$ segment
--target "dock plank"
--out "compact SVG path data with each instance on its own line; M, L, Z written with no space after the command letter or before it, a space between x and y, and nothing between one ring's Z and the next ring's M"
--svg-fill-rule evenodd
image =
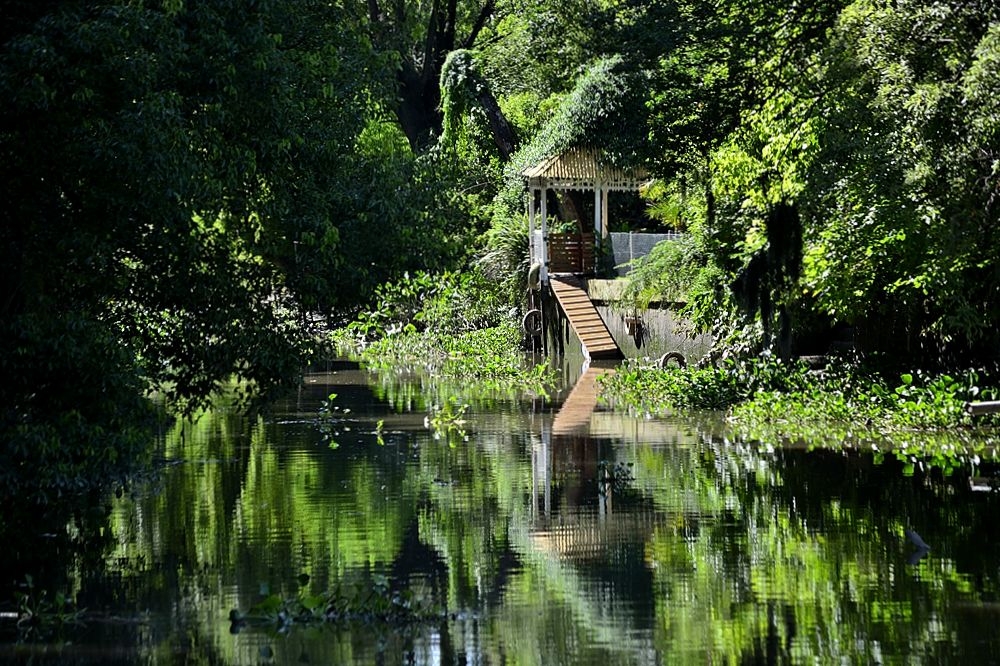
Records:
M552 289L560 306L583 345L585 354L591 359L622 359L623 354L608 330L606 325L587 294L581 281L577 277L562 276L550 278Z

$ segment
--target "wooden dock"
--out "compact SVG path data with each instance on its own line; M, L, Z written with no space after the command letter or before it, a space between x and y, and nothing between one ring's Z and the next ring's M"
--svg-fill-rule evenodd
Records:
M578 380L554 418L552 429L553 435L584 435L589 432L592 415L596 407L599 392L598 379L601 375L612 374L616 370L609 368L588 368Z
M580 278L573 276L551 276L550 283L554 294L569 322L581 341L585 355L591 359L622 359L623 355L600 315L587 294Z

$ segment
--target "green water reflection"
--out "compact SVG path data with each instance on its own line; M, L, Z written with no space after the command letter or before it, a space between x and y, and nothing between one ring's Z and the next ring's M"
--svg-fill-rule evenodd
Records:
M221 408L163 434L158 473L115 496L48 517L5 511L3 527L11 548L2 556L7 588L26 573L72 594L93 618L84 626L50 627L27 633L4 623L0 660L10 663L275 664L482 664L851 663L988 662L1000 654L998 581L1000 562L997 492L979 492L994 467L963 470L946 479L931 471L905 475L902 464L852 452L767 448L723 440L712 421L648 421L597 412L587 435L553 436L552 422L559 400L478 398L468 416L468 442L433 438L423 423L430 405L448 390L393 377L374 377L341 365L333 372L311 375L300 391L262 418L248 419ZM303 572L310 592L364 590L377 575L449 610L442 618L398 626L360 621L313 626L232 628L228 619L231 608L247 609L266 595L296 596ZM321 424L319 406L334 391L339 411ZM932 549L921 553L903 536L905 528L915 529Z

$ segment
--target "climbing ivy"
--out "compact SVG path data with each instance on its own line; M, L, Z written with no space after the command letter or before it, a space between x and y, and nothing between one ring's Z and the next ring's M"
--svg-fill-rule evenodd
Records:
M609 164L622 167L639 165L645 156L642 151L645 112L642 100L642 75L627 70L621 57L616 56L599 60L587 69L550 119L532 140L514 155L505 169L503 187L495 203L499 215L516 215L522 212L524 186L521 172L549 156L560 154L570 148L600 149L600 156Z
M445 146L454 145L459 139L459 134L463 128L462 120L476 102L476 90L485 84L476 71L474 53L469 50L461 49L452 52L448 55L442 67L440 82L442 99L441 104L443 115L443 130L439 143Z

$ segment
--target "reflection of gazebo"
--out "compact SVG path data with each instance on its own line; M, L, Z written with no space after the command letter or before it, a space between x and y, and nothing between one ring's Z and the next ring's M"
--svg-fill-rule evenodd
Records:
M608 237L608 194L613 191L638 191L649 179L643 169L624 169L603 164L598 151L586 149L571 149L560 154L548 157L521 172L529 191L529 234L532 264L539 263L542 282L547 282L549 272L556 273L589 274L594 272L596 239ZM561 192L571 191L594 192L594 233L549 234L547 226L547 194L549 190ZM541 243L537 248L534 240L536 219L540 219Z

